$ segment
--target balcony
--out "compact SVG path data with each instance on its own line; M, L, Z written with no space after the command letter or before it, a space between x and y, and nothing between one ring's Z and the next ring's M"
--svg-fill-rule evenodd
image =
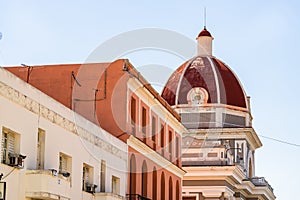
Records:
M95 196L95 200L125 200L125 197L115 194L111 193L96 193L94 194Z
M253 177L246 180L247 181L251 181L255 186L260 187L268 187L273 194L273 189L270 184L266 181L264 177Z
M82 191L81 198L79 199L86 200L91 200L89 199L98 200L126 200L126 198L122 196L116 194L110 193L99 192L98 194L98 192L94 193L86 192L87 191Z
M61 174L58 174L56 170L28 170L26 171L25 182L26 187L25 185L26 196L27 198L40 199L51 199L70 200L71 191L70 182L69 178L66 177Z
M126 196L126 200L151 200L151 199L144 197L138 194L127 194Z

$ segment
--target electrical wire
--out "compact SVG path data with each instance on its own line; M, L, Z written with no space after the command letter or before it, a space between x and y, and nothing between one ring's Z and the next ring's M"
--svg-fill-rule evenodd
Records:
M259 136L264 138L267 139L275 141L281 143L293 146L298 147L300 147L300 145L298 144L293 143L282 140L277 139L270 137L262 135L259 135Z
M80 88L82 86L77 79L73 70L71 74L72 77L75 81Z
M16 168L15 166L8 174L3 177L2 177L1 181L2 180L8 177Z

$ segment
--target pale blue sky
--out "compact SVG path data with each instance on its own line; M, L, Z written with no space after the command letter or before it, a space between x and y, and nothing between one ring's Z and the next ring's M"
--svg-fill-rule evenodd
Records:
M300 136L298 124L300 109L298 102L300 81L299 77L300 27L300 3L296 1L242 1L238 0L182 1L95 1L73 1L69 0L61 1L56 0L48 1L8 1L0 0L0 31L4 35L0 41L0 65L5 66L25 64L29 65L63 63L79 63L84 62L93 50L112 37L127 31L151 27L171 30L180 33L193 40L203 27L203 7L207 6L207 27L214 37L214 55L230 66L239 77L246 91L247 95L251 96L252 112L254 119L254 127L258 134L279 139L300 145ZM277 199L297 199L300 183L299 160L300 148L261 138L264 146L256 152L256 175L265 176L274 188ZM145 51L126 55L136 67L151 64L162 65L175 69L184 61L177 57L161 52L161 57L158 52ZM169 78L167 73L165 79Z

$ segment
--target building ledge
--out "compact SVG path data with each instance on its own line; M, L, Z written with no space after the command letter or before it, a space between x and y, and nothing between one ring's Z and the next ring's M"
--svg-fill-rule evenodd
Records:
M120 195L112 193L96 193L94 194L95 196L95 200L125 200L126 198Z
M251 178L242 180L245 181L250 181L254 186L259 187L267 187L273 194L274 190L272 187L264 177L253 177Z
M25 181L25 187L26 197L32 198L43 199L52 199L69 200L70 198L71 192L70 179L65 177L61 174L59 174L54 170L26 170Z
M60 195L47 192L26 192L26 197L32 198L36 199L34 198L42 199L61 200L70 200L70 198L66 197Z

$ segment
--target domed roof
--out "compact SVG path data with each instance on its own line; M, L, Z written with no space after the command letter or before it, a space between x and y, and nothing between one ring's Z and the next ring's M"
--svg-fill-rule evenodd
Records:
M209 31L208 32L205 26L204 28L198 35L198 37L205 36L212 37Z
M162 92L162 97L171 105L189 104L189 95L193 89L198 88L198 91L204 91L202 96L204 95L205 102L200 103L215 104L222 104L240 107L247 108L246 97L242 87L238 79L234 74L231 69L227 66L221 61L214 57L208 56L197 56L186 62L182 65L171 75L164 88Z

